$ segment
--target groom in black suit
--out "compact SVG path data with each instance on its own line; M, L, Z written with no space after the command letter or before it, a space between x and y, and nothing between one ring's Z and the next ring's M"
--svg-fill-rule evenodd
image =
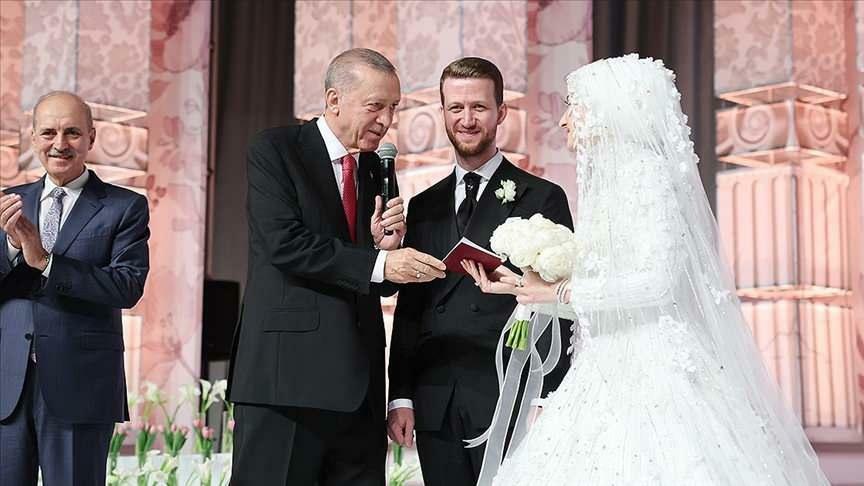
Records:
M464 440L480 436L490 424L499 394L494 355L499 336L516 303L512 296L483 294L466 275L450 272L445 279L401 286L395 317L389 368L390 388L388 431L392 439L409 447L416 428L418 451L426 486L476 485L483 456L483 446L466 450ZM508 113L503 100L503 79L497 67L485 59L467 57L453 62L443 70L440 86L446 131L454 147L456 160L455 172L411 199L405 245L442 259L462 236L488 249L492 231L509 217L529 217L538 212L553 221L573 228L565 192L558 186L521 170L505 159L495 144L497 129ZM544 392L556 388L567 368L567 359L544 380ZM515 194L495 195L506 181L515 183Z
M229 399L237 404L232 486L383 485L386 450L384 376L385 333L380 304L381 295L392 294L395 288L384 283L426 282L444 276L442 262L411 249L398 249L405 230L401 198L389 201L385 212L378 197L379 158L373 152L390 126L401 94L394 66L382 55L367 49L353 49L336 56L328 68L325 81L325 115L305 125L267 129L252 140L248 152L250 263L242 316L235 333L229 380Z

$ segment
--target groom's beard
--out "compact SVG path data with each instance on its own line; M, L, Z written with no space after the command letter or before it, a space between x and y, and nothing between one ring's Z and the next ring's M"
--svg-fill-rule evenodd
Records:
M481 153L488 149L491 144L495 143L496 133L485 132L481 130L481 138L472 144L461 143L456 137L449 126L445 126L445 130L449 139L455 150L461 157L470 157Z

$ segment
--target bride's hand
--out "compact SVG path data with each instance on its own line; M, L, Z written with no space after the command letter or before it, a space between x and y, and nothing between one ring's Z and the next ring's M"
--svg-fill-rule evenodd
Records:
M472 260L463 260L461 264L463 268L474 280L477 286L479 286L482 292L490 294L505 294L516 295L517 285L520 279L520 276L502 264L496 270L489 274L487 274L483 266Z
M556 293L558 282L549 283L545 281L535 272L527 271L522 278L517 284L516 292L517 300L520 304L531 304L552 303L556 301L557 297Z

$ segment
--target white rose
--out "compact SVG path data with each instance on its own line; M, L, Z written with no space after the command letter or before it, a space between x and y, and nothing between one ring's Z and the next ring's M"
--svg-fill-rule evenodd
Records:
M509 259L511 263L521 268L528 268L533 266L543 250L570 242L573 238L573 232L566 227L555 223L547 219L540 214L536 214L527 220L519 218L510 218L501 225L494 231L490 241L491 248L496 254Z
M510 180L505 180L501 182L501 187L495 191L495 194L498 199L502 201L502 204L507 202L511 202L515 200L516 192L516 185L514 181Z
M533 266L534 270L539 273L541 278L548 282L555 282L568 277L572 274L574 264L577 254L577 250L574 242L571 240L560 245L549 247L541 251L536 260Z
M514 247L518 244L520 240L530 235L530 225L526 219L515 218L508 218L505 222L495 229L490 240L490 245L493 252L505 258L511 255Z
M525 239L519 242L520 244L512 248L509 260L516 266L520 268L528 268L533 265L542 248L542 246L537 245L537 240L527 236Z

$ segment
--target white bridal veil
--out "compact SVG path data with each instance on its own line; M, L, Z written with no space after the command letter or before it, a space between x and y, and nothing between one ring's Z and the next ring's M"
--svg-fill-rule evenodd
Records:
M701 183L687 119L682 112L674 74L658 60L642 59L634 54L588 64L567 76L568 99L577 164L578 192L575 227L580 256L572 274L570 306L543 306L532 320L532 339L560 315L577 318L571 343L575 362L598 339L617 339L621 352L603 372L603 382L626 383L610 403L628 403L628 394L664 392L642 389L657 383L640 381L630 354L673 365L708 400L673 420L696 436L704 433L706 448L715 443L717 427L733 431L722 447L740 449L742 460L711 474L718 484L737 484L753 468L770 469L778 484L801 485L827 484L797 417L783 404L778 390L764 366L741 311L730 274L720 255L716 224ZM498 364L501 396L491 428L469 445L488 444L480 484L489 484L503 460L509 459L532 432L527 425L531 400L539 396L543 374L554 366L555 356L548 357L545 364L532 345L528 351L514 351L505 371L499 345ZM629 338L647 329L673 337L669 347L629 349L642 341ZM622 436L622 442L641 440L636 435L658 432L633 430ZM720 417L710 429L703 416ZM525 366L529 368L527 384L521 377Z

